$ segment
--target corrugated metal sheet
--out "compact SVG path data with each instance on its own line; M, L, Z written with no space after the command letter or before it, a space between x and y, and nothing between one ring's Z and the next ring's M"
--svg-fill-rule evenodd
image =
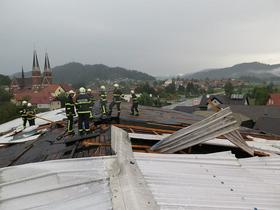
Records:
M65 117L66 119L66 113L65 115L64 109L57 109L59 110L55 110L42 113L37 114L38 116L43 117L52 121L59 121L64 119ZM17 118L17 119L10 121L6 123L0 125L0 133L8 132L9 131L18 127L18 126L22 126L22 120L21 118ZM50 122L40 119L36 119L36 125L43 125L48 123Z
M205 155L188 155L158 154L134 153L137 163L145 178L158 204L163 209L195 209L212 210L216 209L239 210L251 209L280 210L280 183L279 179L280 173L280 157L262 158L251 158L238 160L231 153L220 153Z
M110 157L86 158L82 159L60 160L28 164L0 169L0 210L13 210L34 209L38 210L53 209L61 210L112 209L111 194L109 184L109 176L107 172L106 165L115 160L115 156Z
M144 153L132 153L130 141L127 133L113 126L112 131L112 146L117 156L50 161L38 163L28 164L0 169L0 210L13 210L34 209L38 210L55 209L59 210L116 209L138 210L147 209L166 209L218 210L222 209L229 210L280 210L280 160L280 156L260 158L236 159L234 155L229 152L218 153L203 155L162 154Z
M194 124L186 128L180 130L167 137L152 147L153 150L158 150L164 153L173 153L187 148L206 141L218 136L224 135L233 143L247 152L252 155L254 154L254 150L248 146L238 131L235 131L238 129L238 125L232 114L230 108L226 108L222 110L201 121Z

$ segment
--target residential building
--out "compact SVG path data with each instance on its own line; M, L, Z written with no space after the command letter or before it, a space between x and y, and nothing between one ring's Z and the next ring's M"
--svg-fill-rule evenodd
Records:
M269 97L266 105L269 105L280 106L280 93L271 93Z

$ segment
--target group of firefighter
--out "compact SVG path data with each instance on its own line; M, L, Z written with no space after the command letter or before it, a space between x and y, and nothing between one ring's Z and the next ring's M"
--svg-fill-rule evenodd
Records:
M21 116L23 121L23 127L26 128L27 120L29 124L29 126L31 126L35 125L35 117L36 113L34 108L33 108L32 104L27 102L27 101L23 100L25 101L22 101L22 107L20 111Z
M80 135L89 134L90 132L90 127L89 123L94 117L93 107L95 103L95 99L93 96L91 88L86 90L83 86L79 89L79 93L75 98L75 92L72 90L69 91L67 100L65 104L66 115L68 119L67 131L70 136L75 134L73 126L74 122L74 115L75 117L77 112L78 116L78 130ZM99 95L100 99L100 108L101 116L103 117L107 116L111 116L114 105L117 107L117 117L121 116L120 115L120 107L123 96L122 92L118 84L114 84L113 99L109 106L109 112L107 106L107 94L105 86L101 86ZM134 90L131 90L132 105L131 108L131 115L139 116L138 105L138 100Z

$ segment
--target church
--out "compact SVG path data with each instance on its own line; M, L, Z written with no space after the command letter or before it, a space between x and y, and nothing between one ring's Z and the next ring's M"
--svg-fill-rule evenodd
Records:
M34 51L33 56L32 76L28 78L25 77L23 67L22 69L22 73L20 78L13 78L11 84L10 89L12 93L25 90L39 91L39 90L44 88L52 84L52 71L50 65L50 64L47 52L45 55L45 59L44 70L42 74L41 72L36 51Z
M23 70L20 78L14 78L11 83L10 91L13 95L12 101L17 104L19 104L24 100L26 100L34 105L39 109L48 109L53 110L61 107L61 102L56 98L61 94L67 92L73 88L67 84L54 84L53 81L52 72L47 52L45 55L44 71L41 73L36 51L34 51L33 58L32 73L31 77L26 78Z

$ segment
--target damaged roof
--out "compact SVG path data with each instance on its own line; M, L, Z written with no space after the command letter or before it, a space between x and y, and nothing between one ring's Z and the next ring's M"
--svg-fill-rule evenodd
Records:
M1 209L65 209L69 210L84 209L98 209L147 210L156 209L173 210L177 209L208 210L224 209L231 210L257 209L276 210L280 209L280 184L279 180L280 170L280 156L266 157L258 157L239 159L229 152L196 155L184 154L155 154L133 153L128 135L125 131L113 126L111 134L112 147L116 155L108 157L95 157L78 159L60 160L28 164L0 169L1 179L1 189L0 193Z

